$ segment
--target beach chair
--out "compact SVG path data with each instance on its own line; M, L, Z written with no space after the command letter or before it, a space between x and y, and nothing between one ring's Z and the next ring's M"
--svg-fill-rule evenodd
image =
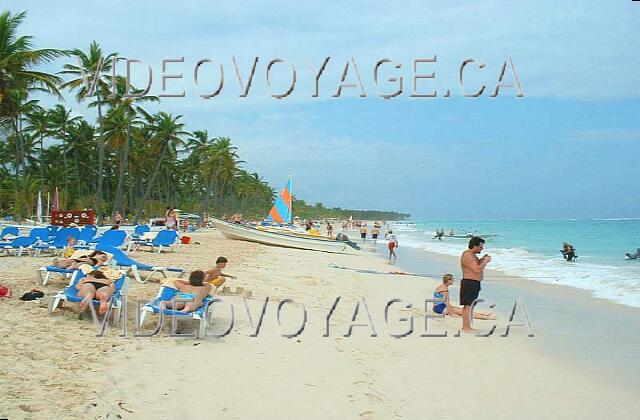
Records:
M162 309L159 304L163 301L170 301L178 295L179 291L173 288L165 286L161 286L158 294L153 301L143 306L140 311L140 325L142 325L147 313L160 313L161 310L164 315L182 317L186 319L193 319L199 321L199 327L196 336L199 338L204 338L206 334L206 330L208 322L208 314L211 301L210 297L205 298L202 306L195 311L191 312L186 312L170 309Z
M19 236L19 231L18 227L14 226L5 226L0 233L0 240L4 241L9 240L9 238L6 237L10 235L15 238L10 238L14 239Z
M38 242L38 237L19 237L15 239L8 243L0 245L0 249L5 251L8 255L12 250L16 256L21 256L24 250L29 250L34 245Z
M48 282L52 274L60 274L68 278L72 277L71 276L77 269L60 268L53 265L50 265L41 267L37 270L38 279L41 285L46 285ZM86 249L88 250L77 250L70 258L78 258L82 256L90 254L93 251ZM104 265L109 265L113 260L113 253L109 250L105 250L109 255L109 261ZM97 269L101 266L93 266L93 269Z
M78 291L75 286L84 275L80 270L74 270L68 286L63 290L59 292L54 296L49 305L49 314L52 314L58 307L61 302L69 302L80 303L83 299L77 295ZM111 303L113 306L113 319L114 323L118 323L120 319L124 317L122 301L122 297L127 295L128 291L129 281L127 275L122 275L119 279L115 281L115 289ZM99 300L94 299L91 304L99 305Z
M81 245L85 245L89 243L94 240L97 232L97 228L94 227L96 226L91 227L88 225L81 229L77 238L77 242Z
M127 238L126 232L121 230L108 230L99 237L94 239L87 245L80 245L75 247L79 249L96 248L97 246L118 248L124 245Z
M51 274L59 274L63 275L69 279L73 273L79 270L72 269L68 269L60 268L50 265L39 268L37 272L38 278L40 285L46 285L50 278Z
M148 225L137 225L134 229L134 233L132 234L132 238L137 239L141 238L144 234L150 231L150 226Z
M121 250L116 248L110 247L97 246L95 249L110 253L114 256L112 260L116 266L129 268L136 280L140 283L145 283L156 273L161 273L163 277L167 277L166 272L178 273L180 277L183 274L184 270L180 268L153 266L136 261L132 259ZM150 271L149 275L144 279L141 278L139 271Z
M37 244L32 247L34 250L34 256L40 256L42 251L57 251L61 252L66 247L68 238L71 237L79 238L80 230L76 228L63 228L55 232L53 240L45 243L43 242Z
M179 242L177 232L173 230L161 230L158 234L153 240L149 241L137 242L136 245L136 251L142 246L147 246L151 247L152 253L157 247L157 253L161 253L163 248L171 248L177 253L177 246Z

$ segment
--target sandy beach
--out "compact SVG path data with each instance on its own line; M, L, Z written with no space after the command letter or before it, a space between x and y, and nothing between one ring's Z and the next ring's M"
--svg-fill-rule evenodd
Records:
M487 338L455 335L460 325L460 319L428 319L429 333L448 332L448 337L420 337L424 330L424 299L430 297L439 280L399 275L375 275L331 268L330 264L386 272L400 269L374 253L353 256L284 249L225 239L216 230L195 233L192 238L201 244L181 246L179 253L134 252L131 256L144 262L183 267L190 270L211 266L216 257L223 254L231 261L226 271L239 279L227 282L231 287L241 286L253 293L247 304L255 324L267 296L269 298L259 334L254 338L243 300L236 296L222 296L227 300L214 309L214 320L205 339L169 337L170 322L154 337L134 337L135 299L155 297L159 278L145 285L132 282L129 293L128 336L121 338L119 329L110 328L104 337L98 337L90 319L79 319L77 306L70 304L50 316L37 303L17 301L17 296L37 285L35 270L47 259L27 257L2 257L2 282L11 286L15 297L0 300L0 334L3 340L0 371L0 418L224 418L235 419L266 418L353 418L357 419L422 418L430 413L441 418L602 418L631 418L640 407L633 389L574 367L541 351L523 328L514 328L508 337L501 337L507 320L502 315L495 321L475 321L481 329L497 323L497 333ZM350 337L346 337L357 303L364 296L377 337L372 337L371 326L355 326ZM40 289L49 294L64 288L65 279L57 279ZM299 329L303 319L302 303L308 316L303 332L295 338L282 337ZM392 305L385 323L385 303L396 298L414 306ZM390 337L408 330L406 318L414 317L413 333L403 338ZM234 307L234 327L227 336L214 337L228 328L231 318L229 303ZM329 336L325 338L327 313L337 298L341 297L329 321ZM187 333L196 327L191 321L181 321L178 332ZM355 323L369 323L361 303ZM283 304L280 327L277 318L278 305L287 298L296 302ZM150 331L157 318L148 317L143 331Z

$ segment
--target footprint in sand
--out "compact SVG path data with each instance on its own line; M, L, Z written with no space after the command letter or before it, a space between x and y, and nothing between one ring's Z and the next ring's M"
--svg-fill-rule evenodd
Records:
M360 413L359 415L362 419L369 420L373 419L374 417L375 412L370 410Z
M364 393L364 395L368 397L371 400L379 402L383 401L383 398L380 397L374 394L370 393Z

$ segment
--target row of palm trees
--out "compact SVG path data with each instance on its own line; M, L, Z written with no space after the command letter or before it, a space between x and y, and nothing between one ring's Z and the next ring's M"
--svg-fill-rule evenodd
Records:
M125 79L118 77L113 80L110 74L113 53L105 53L94 40L86 51L78 50L33 49L32 36L18 36L18 28L27 15L23 12L16 14L7 11L0 13L0 211L13 214L18 218L32 214L38 192L51 192L56 188L60 189L63 206L67 208L95 208L99 214L120 211L137 219L161 213L168 203L190 211L222 213L243 209L245 214L265 215L274 197L273 189L255 173L251 174L244 170L236 149L228 137L213 137L205 130L187 131L181 117L164 112L149 113L143 108L146 103L159 102L158 98L126 86ZM63 103L63 91L73 92L78 101L95 110L95 123L77 115ZM69 59L58 74L51 74L37 70L42 65L64 57ZM60 103L46 109L33 96L42 93L58 96ZM95 81L95 89L90 88L91 81Z

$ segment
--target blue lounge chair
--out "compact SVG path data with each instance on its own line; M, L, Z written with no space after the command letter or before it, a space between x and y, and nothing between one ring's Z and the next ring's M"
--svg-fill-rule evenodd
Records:
M69 279L74 272L78 271L74 269L69 269L59 268L50 264L49 266L45 266L38 269L37 273L39 282L42 285L46 285L51 275L55 273L63 275Z
M78 269L60 268L53 265L47 265L39 268L37 272L38 278L41 285L46 285L52 274L60 274L68 278L70 278L73 273ZM113 255L110 250L117 248L111 248L105 252L111 253L110 261L104 265L108 265L113 259ZM86 250L86 255L88 255L92 252L90 250ZM101 266L94 266L93 269L97 269Z
M150 226L148 225L137 225L134 230L134 232L132 236L133 238L137 239L141 237L146 233L150 231Z
M81 229L77 238L78 242L78 243L82 245L87 244L94 240L97 230L94 226L94 228L88 227L90 226L86 226Z
M1 233L0 234L0 240L8 240L4 238L8 235L11 235L17 237L19 236L19 231L18 227L14 226L7 226L3 228Z
M139 283L145 283L157 272L161 273L163 277L167 277L166 272L178 273L179 277L183 274L184 270L180 268L170 267L165 267L153 266L136 261L132 259L121 250L113 247L97 246L96 249L102 251L110 253L113 255L113 261L117 266L130 268L133 275ZM141 277L139 271L148 271L151 273L143 280Z
M43 250L46 251L62 251L66 247L68 238L73 237L78 238L80 233L79 229L75 228L62 228L55 233L52 241L45 243L38 243L32 247L35 251L33 256L39 256Z
M61 301L80 303L83 299L77 295L78 291L76 288L76 284L83 278L84 274L79 270L73 270L75 271L72 275L68 286L63 290L57 293L50 302L49 309L49 314L52 314L58 306ZM122 303L122 297L127 295L129 283L128 277L124 275L115 281L115 289L112 301L114 318L113 319L116 324L125 314L122 313L123 306ZM99 305L99 300L94 300L91 302L95 305Z
M147 313L160 313L161 310L164 315L181 317L189 319L194 319L199 321L199 326L197 334L197 338L204 338L206 333L206 329L208 322L208 314L211 301L210 297L205 298L202 306L195 311L191 312L186 312L170 309L162 309L159 304L164 301L170 301L178 295L178 290L167 286L161 286L158 294L153 301L143 306L140 311L140 325L142 325Z
M142 246L147 246L151 247L152 253L156 247L157 249L156 253L161 253L163 248L174 248L177 252L178 237L176 231L172 230L161 230L158 234L153 240L149 241L136 242L136 251Z
M16 256L21 256L24 250L28 250L39 241L37 237L25 237L21 236L6 244L0 245L0 249L4 250L7 253L14 251Z
M79 249L94 248L94 250L97 246L118 248L124 245L126 240L127 236L126 232L121 230L108 230L99 237L95 238L91 241L91 245L80 245L75 247Z

